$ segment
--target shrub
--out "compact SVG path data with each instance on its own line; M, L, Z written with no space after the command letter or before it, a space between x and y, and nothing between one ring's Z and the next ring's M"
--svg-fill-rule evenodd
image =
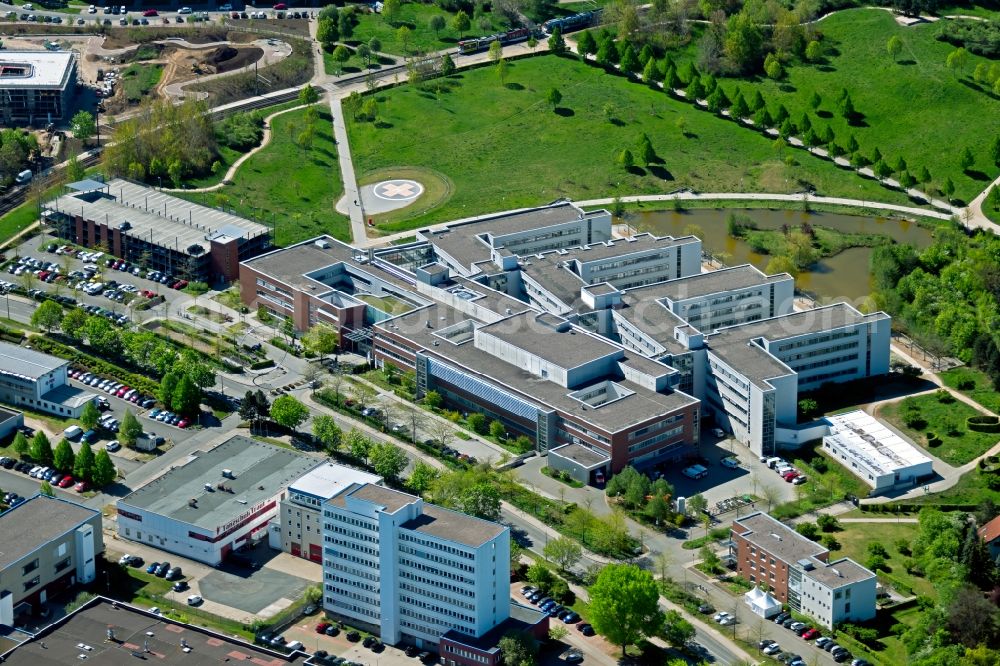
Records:
M954 396L949 392L943 389L941 389L937 391L936 390L935 395L938 402L944 404L951 404L955 402Z
M971 391L976 388L976 384L975 380L971 379L965 379L958 382L957 389L961 391Z
M276 363L271 359L264 359L250 364L250 370L256 370L263 369L273 367Z
M978 416L969 417L966 422L968 429L976 432L995 433L1000 433L1000 418L989 415L982 415Z
M932 432L928 432L926 436L927 438L927 443L929 447L936 447L942 445L942 439Z

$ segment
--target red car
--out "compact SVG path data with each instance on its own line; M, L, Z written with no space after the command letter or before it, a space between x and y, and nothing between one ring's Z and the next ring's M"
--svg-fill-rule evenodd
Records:
M820 631L814 628L810 628L800 636L805 640L811 640L818 637L820 635Z
M799 472L793 470L785 473L782 477L786 482L790 482L799 475Z
M331 625L326 622L321 622L316 625L315 629L316 633L325 633L326 629Z
M85 481L80 481L72 488L77 492L86 492L89 488L89 484Z
M122 387L116 391L116 395L117 397L121 397L130 390L131 390L129 386L124 386Z
M185 419L182 419L177 423L177 427L183 429L189 426L189 421Z
M58 487L63 488L67 488L74 484L74 479L68 475L59 482Z
M274 11L275 10L286 10L287 8L287 4L285 3L278 3L273 6Z
M143 11L142 16L147 17L153 17L158 16L158 11L155 9L148 9L148 10Z

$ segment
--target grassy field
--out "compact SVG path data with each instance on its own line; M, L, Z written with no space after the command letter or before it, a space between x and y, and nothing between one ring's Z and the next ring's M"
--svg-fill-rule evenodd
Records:
M133 64L122 71L122 79L126 100L130 103L140 102L159 83L163 70L163 64Z
M966 426L966 418L981 414L965 403L958 401L943 403L939 401L937 394L926 394L907 398L903 401L884 405L879 409L879 416L885 419L934 456L953 466L960 466L983 454L1000 440L1000 435L970 431ZM900 416L900 411L905 403L915 406L926 423L925 427L918 429L910 428L904 424ZM934 433L943 440L941 444L934 447L927 447L927 433Z
M842 500L848 495L863 497L868 495L870 487L830 457L823 454L818 442L808 444L789 458L792 465L809 477L806 483L797 487L798 498L773 508L772 515L779 518L790 518ZM768 472L759 480L762 484L774 486L786 482L772 472Z
M941 504L964 504L977 505L988 499L1000 504L1000 491L995 491L987 488L985 476L978 468L963 475L955 485L948 489L938 493L923 496L914 499L913 503L930 505Z
M1000 393L994 390L991 382L985 374L978 370L970 367L959 367L940 374L942 381L949 387L959 391L975 401L986 409L995 413L1000 413ZM960 389L959 385L964 382L974 382L975 387L971 389Z
M868 557L867 548L869 543L878 542L888 551L889 556L886 560L890 568L889 575L906 585L915 593L935 597L934 586L926 579L907 573L903 562L911 556L901 553L895 543L901 539L911 542L916 537L918 525L914 523L842 523L842 531L835 532L834 536L841 545L841 549L831 554L831 560L848 557L863 565Z
M789 151L798 162L788 165L769 139L658 92L574 60L547 55L510 62L505 86L490 67L469 71L421 87L405 86L380 93L378 123L347 120L359 181L372 171L406 167L431 168L451 180L456 189L450 199L435 209L388 223L375 217L385 231L401 231L427 223L522 206L545 204L561 196L581 199L630 194L663 193L686 187L705 192L741 191L796 192L811 187L821 194L909 204L907 197L800 151ZM614 158L625 148L635 151L642 133L647 133L661 162L624 169ZM545 99L553 86L561 92L562 98L555 112ZM676 127L678 118L684 118L684 133ZM610 103L610 121L604 108Z
M1000 20L1000 11L976 5L969 5L956 4L952 5L944 5L937 8L935 12L938 16L959 15L980 17L995 20Z
M966 69L956 75L945 66L946 56L955 48L933 38L938 28L931 23L905 28L897 24L888 12L860 9L836 13L816 24L824 36L825 61L789 67L785 81L722 81L727 91L733 91L738 83L745 96L759 88L772 111L783 103L796 123L805 111L811 111L808 101L815 90L823 98L818 113L809 113L814 128L832 126L838 143L845 146L850 135L855 135L862 153L869 156L876 147L893 161L903 156L913 174L926 165L937 187L950 175L955 185L955 199L968 202L998 174L988 157L989 142L982 139L1000 134L1000 100L983 90L970 78L977 63L991 61L971 54ZM837 111L836 97L842 89L847 89L857 110L864 116L853 128ZM903 41L903 51L896 62L887 54L886 43L894 34ZM966 174L958 164L964 147L970 147L977 161Z
M380 14L362 14L348 42L349 44L366 43L374 36L381 41L381 52L398 55L411 55L418 52L428 52L454 47L460 38L492 34L507 29L500 16L490 12L474 17L470 17L472 26L469 30L461 34L451 28L451 23L454 13L446 11L435 4L427 4L408 2L401 5L398 18L391 24ZM438 33L431 29L429 24L432 16L443 16L446 27ZM405 44L400 38L399 29L405 25L410 32Z
M274 225L276 244L284 246L325 233L344 240L350 240L349 224L346 217L336 212L334 207L343 190L328 107L319 103L312 146L305 150L297 142L306 125L306 109L283 114L272 121L272 138L268 146L248 160L238 171L232 184L210 193L179 193L183 197L206 205L231 207L237 214Z

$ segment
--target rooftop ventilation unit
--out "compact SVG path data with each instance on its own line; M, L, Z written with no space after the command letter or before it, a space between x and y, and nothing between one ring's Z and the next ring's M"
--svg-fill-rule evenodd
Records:
M188 506L192 508L197 508L197 498L193 498L188 500Z
M208 492L214 492L214 490L213 486L209 483L205 483L204 485L204 489Z
M323 239L319 239L314 242L314 244L317 248L324 249L330 249L330 244L327 240Z
M223 469L222 472L222 476L225 478L234 479L235 477L231 469Z

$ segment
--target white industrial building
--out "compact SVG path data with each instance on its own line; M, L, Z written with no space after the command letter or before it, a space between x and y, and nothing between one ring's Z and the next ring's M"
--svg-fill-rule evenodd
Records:
M119 537L139 542L214 566L220 564L230 552L251 541L265 537L269 522L278 514L279 504L290 484L321 463L316 459L299 453L237 435L209 451L194 453L185 464L174 467L117 502L117 531Z
M322 506L325 501L334 497L353 485L382 484L382 477L349 467L328 462L317 467L290 484L286 496L281 500L280 520L272 524L272 530L280 534L280 549L293 555L318 563L322 563Z
M425 503L420 498L377 485L368 484L353 486L323 504L324 574L324 608L331 613L368 627L390 645L404 641L422 647L437 646L440 636L453 630L472 637L481 637L510 616L510 533L507 527Z
M79 416L86 403L95 399L96 395L68 384L68 372L69 362L54 356L0 341L0 401L13 406L57 415L64 418L75 418Z
M883 493L894 489L910 487L933 474L932 460L889 428L862 410L825 417L830 424L829 434L823 437L823 448L847 468L873 488L873 493Z

